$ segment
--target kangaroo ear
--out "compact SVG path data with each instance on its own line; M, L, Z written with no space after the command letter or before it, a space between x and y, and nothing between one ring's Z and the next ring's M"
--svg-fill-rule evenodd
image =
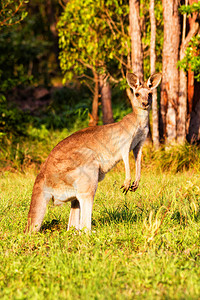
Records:
M151 89L155 89L160 83L162 75L161 77L161 73L156 73L152 75L151 75L147 81L146 83L147 87Z
M132 89L136 89L140 84L139 79L137 75L133 73L128 73L127 76L127 81L129 85Z

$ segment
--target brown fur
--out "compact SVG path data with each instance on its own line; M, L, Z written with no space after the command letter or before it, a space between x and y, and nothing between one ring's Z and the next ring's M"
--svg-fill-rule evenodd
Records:
M73 134L62 141L52 150L48 157L35 181L28 218L28 223L25 231L37 231L40 229L49 200L53 198L55 205L60 205L67 201L71 201L71 209L68 228L72 226L78 229L91 229L91 221L93 201L97 187L99 181L103 180L107 172L117 163L123 159L125 165L126 177L122 187L124 192L133 191L137 189L139 183L141 171L141 151L148 132L148 124L149 112L151 101L151 89L156 88L160 81L161 77L159 74L151 76L149 80L143 86L139 84L139 80L135 74L128 74L127 80L129 84L134 90L136 96L134 97L135 105L134 111L123 118L120 122L107 125L90 127L79 131ZM136 178L132 185L131 180L129 161L129 152L133 150L136 162Z

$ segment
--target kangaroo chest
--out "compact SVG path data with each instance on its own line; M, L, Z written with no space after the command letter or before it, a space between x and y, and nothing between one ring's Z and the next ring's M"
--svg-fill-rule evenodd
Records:
M130 151L134 149L139 143L143 143L145 140L147 136L149 131L148 124L148 123L143 127L138 126L140 127L138 127L136 132L132 140L130 147Z

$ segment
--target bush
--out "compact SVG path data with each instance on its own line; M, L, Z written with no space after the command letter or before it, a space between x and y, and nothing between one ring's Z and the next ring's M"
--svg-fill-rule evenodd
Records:
M145 147L143 152L144 154L143 159L144 157L144 163L156 167L156 169L162 172L166 172L165 171L174 173L180 172L185 170L194 169L198 170L200 166L200 147L195 145L190 145L190 144L186 142L185 144L168 147L164 146L160 149L156 151L152 149L150 148L152 147Z
M52 98L48 107L41 113L34 117L33 126L40 127L42 124L45 125L47 129L61 129L65 128L72 129L77 128L84 127L88 126L88 113L90 109L92 103L90 99L90 95L88 94L87 90L81 88L79 89L73 89L65 87L63 88L54 90L52 94Z

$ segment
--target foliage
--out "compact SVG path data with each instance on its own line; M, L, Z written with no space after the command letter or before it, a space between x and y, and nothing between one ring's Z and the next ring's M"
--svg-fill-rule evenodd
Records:
M152 149L150 148L145 148L144 160L146 165L147 164L151 161L150 165L153 167L157 168L158 171L163 172L170 172L174 174L187 170L193 169L196 170L200 167L200 147L191 145L187 142L184 144L169 147L165 146L156 151L152 151Z
M2 101L0 103L0 112L1 116L0 121L0 142L2 137L7 134L12 136L25 135L26 133L26 126L25 126L29 120L29 116L15 107L9 107L6 101L2 97Z
M27 11L25 9L26 6L29 1L27 0L2 0L0 6L0 29L1 31L1 27L8 26L12 26L16 24L22 22L20 21L24 20L27 15Z
M191 15L192 14L196 12L199 12L200 10L200 3L199 1L196 3L191 4L193 5L182 5L179 9L179 11L183 14Z
M62 207L49 206L41 232L32 236L22 234L26 222L35 174L28 172L24 174L13 174L6 172L1 176L0 185L1 200L0 205L0 259L1 263L0 282L0 299L35 299L183 299L198 299L200 292L199 280L200 272L199 268L200 258L200 223L199 172L192 171L175 174L157 173L152 169L143 170L141 183L137 191L124 196L119 188L124 179L122 164L107 175L104 181L99 185L94 203L92 233L88 235L84 233L79 234L73 230L66 232L70 206L68 203Z
M4 169L19 170L24 171L30 168L39 169L42 163L56 144L63 139L69 134L67 129L64 129L58 133L59 132L55 131L47 130L44 124L38 128L26 125L27 128L26 131L27 136L22 137L18 137L8 136L10 137L4 136L0 153L0 162L1 160L0 169L6 170Z
M178 65L186 71L190 69L194 72L195 76L195 77L199 82L200 80L200 34L198 34L198 35L192 38L185 52L185 57L180 61Z
M47 129L60 129L64 128L73 129L79 128L82 126L87 128L88 122L88 112L91 105L90 97L87 89L82 87L76 88L72 88L64 87L60 89L57 89L53 92L51 101L47 108L36 116L34 118L33 122L33 126L40 127L42 124L46 126Z
M121 80L124 76L128 67L127 60L130 55L130 37L128 32L129 20L129 7L128 2L116 1L87 1L83 2L78 0L73 0L68 3L65 10L58 23L59 37L59 42L61 50L60 54L61 68L64 74L64 81L71 79L75 74L79 76L81 80L85 80L84 75L88 76L92 76L91 70L104 73L109 74L116 79ZM145 61L144 65L145 71L145 77L149 76L150 57L149 56L150 34L149 5L148 1L141 1L141 11L140 9L143 40L144 55ZM162 15L162 4L160 0L156 0L155 12L157 24L157 68L159 71L161 67L162 53L163 32ZM124 82L120 82L121 86L125 88Z
M22 130L24 127L24 132L20 133L20 138L15 131L9 134L1 136L0 167L3 171L6 167L18 170L27 170L30 166L38 168L56 144L67 136L81 128L87 127L88 121L86 116L88 116L88 111L87 107L81 107L80 101L70 112L65 109L70 104L62 103L64 112L58 113L58 107L56 111L51 110L37 117L27 120L28 115L19 114L19 119L23 126L16 124L16 129ZM154 150L151 145L147 144L143 150L143 168L148 169L152 168L160 172L167 172L171 174L175 174L182 171L197 170L200 168L200 147L186 143L182 145L177 145L169 148L164 146L158 150ZM117 103L115 104L113 109L114 117L118 122L122 116L130 112L130 107ZM57 108L56 102L51 104L53 110L54 104ZM28 121L33 124L28 126Z
M11 29L10 27L5 28L0 34L0 50L1 54L0 63L0 72L1 92L5 94L14 87L19 86L24 86L31 83L44 83L49 84L48 73L49 66L47 58L50 53L52 45L52 41L46 37L43 37L48 34L44 32L46 25L39 12L26 19L21 23Z
M37 0L32 1L28 6L26 1L17 1L7 0L1 2L0 25L0 75L0 140L4 136L12 136L12 140L14 144L18 143L18 137L25 134L27 124L32 118L15 108L15 106L7 102L9 95L14 94L16 89L22 89L28 85L34 85L43 84L48 85L50 81L50 73L53 69L56 74L56 68L52 58L52 46L53 42L50 32L49 20L46 11L46 5ZM30 17L25 18L28 12Z
M24 83L27 79L23 66L22 62L19 61L19 52L22 57L22 49L17 49L20 43L16 43L17 38L16 31L17 26L13 26L22 21L26 17L27 13L25 10L25 5L28 1L19 1L5 0L7 1L2 1L0 9L0 24L3 28L3 31L1 27L0 34L0 51L1 55L0 60L0 101L5 101L5 97L2 96L9 90L10 90L17 85Z
M194 71L196 79L200 82L200 34L195 35L197 36L192 37L192 38L187 48L185 53L185 57L178 63L179 67L184 69L186 72L189 68L193 71ZM191 5L186 6L184 5L180 7L180 12L183 14L192 15L190 14L199 13L200 11L200 3L198 0L198 2Z
M123 63L124 57L128 55L130 51L130 39L128 35L128 26L127 21L129 9L128 2L116 1L111 0L107 1L98 0L98 1L89 0L85 1L74 0L67 3L65 10L60 19L58 24L59 38L59 44L61 49L60 56L60 62L61 68L64 74L64 81L72 79L74 73L82 78L92 76L92 72L103 73L108 74L112 73L112 76L117 76L111 72L115 65L120 69L123 68Z

